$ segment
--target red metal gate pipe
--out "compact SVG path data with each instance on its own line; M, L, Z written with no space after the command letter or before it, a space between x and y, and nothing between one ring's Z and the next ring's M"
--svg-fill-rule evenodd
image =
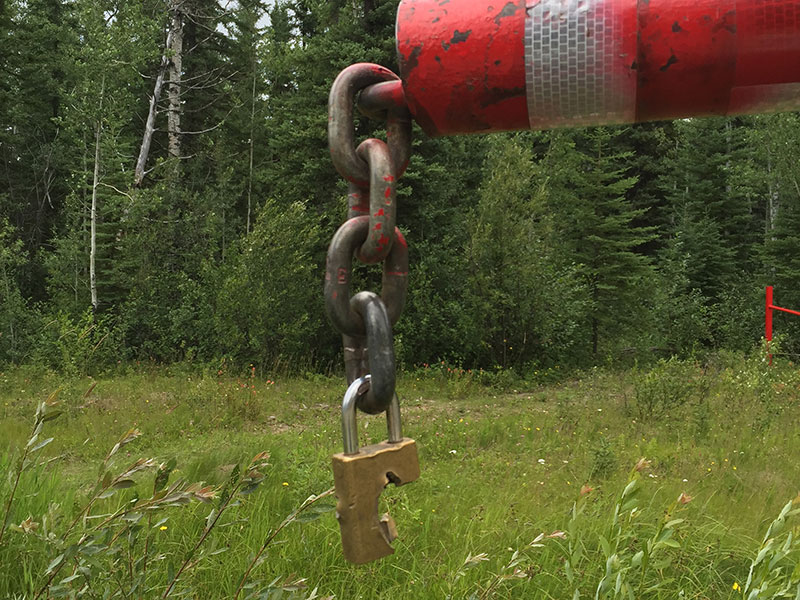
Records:
M638 122L685 117L758 113L800 109L800 0L401 0L397 17L397 44L404 91L412 114L429 135Z

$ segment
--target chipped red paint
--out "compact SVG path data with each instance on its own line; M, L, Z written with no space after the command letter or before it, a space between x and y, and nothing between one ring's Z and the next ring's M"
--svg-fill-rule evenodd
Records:
M619 122L632 122L699 116L742 114L800 109L800 0L513 0L402 0L397 12L397 41L401 77L411 113L427 133L434 135ZM558 92L546 94L544 102L528 98L542 82L551 65L570 64L584 64L577 74L564 67L561 82L547 83ZM590 23L593 27L577 31L578 43L571 32L554 42L552 36L558 34L558 19ZM526 51L532 58L552 60L552 64L525 64ZM547 108L552 114L529 114L529 106ZM622 105L613 111L606 111L609 96ZM585 114L557 114L564 107L574 111L576 106ZM596 111L592 106L591 89L598 90ZM606 37L605 45L594 43L597 35ZM611 54L592 56L598 47ZM526 47L526 18L531 29ZM613 23L601 22L605 15L612 15ZM569 58L559 58L556 50L566 52ZM536 53L529 51L535 39L538 46ZM575 102L562 96L575 93Z
M525 23L525 0L487 2L464 0L404 0L399 6L397 20L397 41L401 76L408 105L416 120L429 135L441 135L463 132L527 129L528 121L525 88L524 41Z

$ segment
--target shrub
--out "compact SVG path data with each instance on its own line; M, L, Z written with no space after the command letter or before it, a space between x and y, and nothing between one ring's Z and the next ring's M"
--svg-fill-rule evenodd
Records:
M667 360L661 358L654 367L643 373L639 372L634 372L633 391L633 409L640 419L649 419L659 417L687 403L693 397L701 393L704 386L703 377L694 364L673 357Z

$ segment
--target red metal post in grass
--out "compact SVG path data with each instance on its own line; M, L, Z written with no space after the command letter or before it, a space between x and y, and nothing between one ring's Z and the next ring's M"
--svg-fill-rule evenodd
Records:
M774 305L773 298L773 286L766 286L765 325L765 334L767 354L770 366L772 362L772 355L770 351L770 343L773 337L773 310L781 311L800 316L800 311L797 311Z
M773 328L773 317L772 313L773 307L773 286L766 286L766 299L765 322L765 331L766 347L769 364L772 365L772 355L770 351L770 344L772 340Z

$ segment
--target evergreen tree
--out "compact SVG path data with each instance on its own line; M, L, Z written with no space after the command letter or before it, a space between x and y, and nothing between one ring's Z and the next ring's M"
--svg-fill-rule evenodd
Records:
M70 160L74 154L63 136L62 122L64 107L63 92L73 84L68 78L68 54L77 41L73 5L57 0L6 1L0 9L4 23L9 28L3 30L3 61L0 110L0 160L2 164L4 193L0 191L0 214L8 217L29 252L29 261L22 284L23 294L37 300L44 300L44 279L39 252L47 243L59 221L63 201L67 193Z
M675 147L665 166L667 170L661 177L663 190L669 206L672 243L678 246L683 255L690 287L698 290L712 302L716 301L725 289L735 281L738 273L753 267L754 250L759 238L752 198L735 185L732 174L742 160L746 149L744 131L739 121L720 119L692 119L675 123L678 133Z
M91 304L94 310L107 309L122 301L128 288L119 269L117 246L125 213L133 199L128 190L130 183L129 169L139 132L136 126L137 94L142 82L136 65L144 64L155 55L156 49L151 40L155 32L147 12L147 3L77 0L73 5L77 31L84 43L70 49L66 66L70 79L76 83L63 93L62 135L76 151L70 164L69 190L61 211L62 226L51 240L52 251L47 253L48 293L57 307L74 315L81 313ZM94 263L94 290L92 290L91 263Z
M534 361L544 361L546 351L555 347L562 352L574 344L577 324L584 317L578 269L559 258L552 220L544 203L546 182L534 180L533 155L529 141L531 136L498 137L488 155L478 201L470 220L469 262L473 297L478 304L473 318L480 328L481 339L490 351L490 363L505 366L519 366Z
M601 339L611 342L628 328L636 327L637 317L648 300L647 282L653 275L650 260L637 250L654 238L653 229L634 225L647 209L634 209L626 195L636 182L636 178L628 175L627 161L631 154L617 151L616 144L621 132L617 129L596 128L573 132L555 132L548 134L549 147L540 167L541 172L550 174L546 187L549 208L556 217L556 225L560 230L563 249L579 266L588 293L590 306L587 336L594 355L599 351Z
M216 311L219 350L241 362L271 367L282 361L312 358L310 353L320 346L318 336L323 315L322 295L312 254L319 237L319 229L309 217L309 209L302 203L296 202L284 207L270 200L260 210L252 232L241 240L231 252L229 269L220 283Z

